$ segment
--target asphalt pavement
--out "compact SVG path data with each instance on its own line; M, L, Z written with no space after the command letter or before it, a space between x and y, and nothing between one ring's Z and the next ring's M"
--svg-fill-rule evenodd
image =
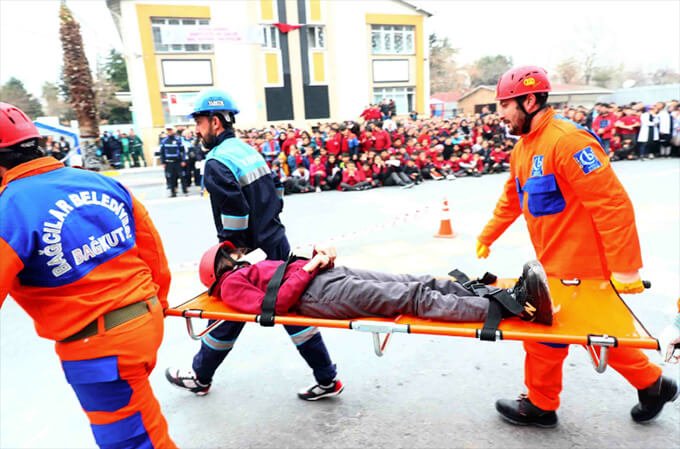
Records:
M296 391L314 382L311 374L283 329L247 325L234 349L216 375L210 394L200 398L174 388L164 380L163 371L169 365L189 367L199 344L187 336L183 319L167 318L165 337L151 381L178 446L185 448L371 448L394 447L423 448L678 448L680 439L680 401L668 405L658 420L648 425L635 425L628 412L637 401L636 391L611 368L597 375L584 349L573 346L564 366L564 388L557 429L547 430L511 426L502 421L494 410L495 399L515 397L523 391L523 351L520 343L505 341L491 343L461 338L394 334L383 358L374 356L370 333L325 329L322 333L346 388L341 397L310 404L296 398ZM410 189L384 188L369 191L308 193L286 197L283 218L292 246L304 254L316 242L333 242L338 248L338 263L359 268L442 275L456 267L476 276L488 271L507 277L518 276L523 262L534 257L523 219L518 220L493 246L490 258L481 262L474 257L474 239L490 216L507 175L496 175L427 183ZM14 301L7 299L0 314L0 448L94 448L89 425L65 379L51 342L38 338L30 320ZM652 334L658 334L674 317L680 282L680 160L624 161L613 165L635 205L644 263L643 277L653 282L653 288L642 294L623 298ZM107 173L124 183L145 203L162 237L173 273L170 304L180 304L202 290L196 272L197 262L204 250L216 241L208 199L193 185L188 196L168 198L160 168ZM443 198L448 198L455 239L436 239ZM678 366L663 365L665 375L678 376ZM660 354L649 350L650 359L661 364Z

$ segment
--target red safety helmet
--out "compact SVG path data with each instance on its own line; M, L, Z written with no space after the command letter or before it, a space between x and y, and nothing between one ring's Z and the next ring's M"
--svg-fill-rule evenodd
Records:
M203 255L200 261L199 268L199 276L201 281L206 287L211 288L217 280L215 272L216 259L219 251L224 248L228 251L236 249L232 243L228 241L224 241L217 244L208 249Z
M0 101L0 151L5 148L11 147L18 143L31 139L40 138L40 135L36 127L24 112L15 106Z
M496 100L499 101L513 98L533 93L547 93L551 91L551 85L548 79L546 70L536 66L523 66L508 70L500 78L497 84L496 91Z

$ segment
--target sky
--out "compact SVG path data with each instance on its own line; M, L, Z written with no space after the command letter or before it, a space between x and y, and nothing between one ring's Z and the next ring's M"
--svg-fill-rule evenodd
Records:
M412 0L411 2L434 14L429 20L430 30L438 35L448 37L454 47L460 49L456 60L461 64L471 63L482 56L499 54L511 56L515 65L527 64L544 66L549 71L569 56L581 60L589 48L597 44L597 64L602 65L624 65L627 70L655 71L660 68L668 68L680 72L680 0L446 0ZM21 80L30 92L40 97L42 84L46 81L57 82L62 61L58 13L60 0L0 0L0 84L13 76ZM104 0L68 0L68 4L80 24L90 65L94 69L97 59L103 60L112 47L122 51L122 45ZM326 0L349 3L361 0Z
M511 56L515 65L539 65L550 69L571 56L580 61L588 49L597 44L597 61L602 65L616 65L623 63L627 69L640 69L644 71L654 71L659 68L671 68L680 73L680 0L568 0L515 0L499 1L485 0L467 1L424 0L411 2L434 14L429 20L431 29L436 34L449 37L453 47L460 49L457 60L464 64L473 62L481 56L501 54Z

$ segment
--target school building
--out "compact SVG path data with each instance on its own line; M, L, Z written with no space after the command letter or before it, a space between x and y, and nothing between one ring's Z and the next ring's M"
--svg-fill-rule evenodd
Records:
M298 126L306 126L319 121L356 119L366 105L387 98L395 99L398 115L414 110L422 114L429 112L428 28L427 19L431 14L406 1L394 0L323 1L319 0L230 0L196 1L106 0L122 39L130 84L135 124L147 139L154 139L166 124L186 123L196 94L206 87L220 87L232 95L241 111L237 118L237 127L263 126L271 122L293 123Z

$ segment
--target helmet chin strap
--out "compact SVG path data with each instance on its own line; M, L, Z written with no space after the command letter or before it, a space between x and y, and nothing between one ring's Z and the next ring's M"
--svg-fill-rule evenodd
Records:
M521 130L521 134L528 134L531 129L531 123L534 116L539 112L547 107L547 102L545 103L532 113L527 112L523 104L523 102L526 97L526 95L523 96L516 99L519 108L525 115L525 121L523 125Z

